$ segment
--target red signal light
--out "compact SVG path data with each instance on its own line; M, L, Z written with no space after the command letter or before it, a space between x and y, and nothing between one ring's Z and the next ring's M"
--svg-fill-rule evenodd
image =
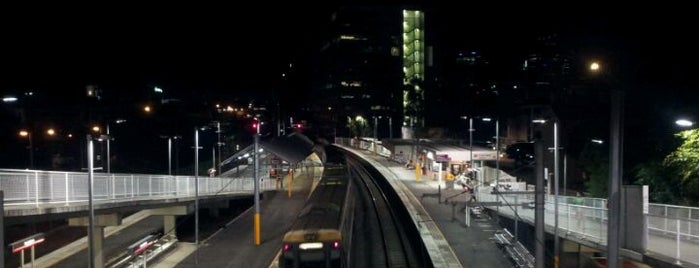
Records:
M340 247L340 243L338 241L334 241L336 242L333 242L333 248L335 249L339 249Z
M287 244L284 244L283 249L285 252L290 250L291 249L291 245Z

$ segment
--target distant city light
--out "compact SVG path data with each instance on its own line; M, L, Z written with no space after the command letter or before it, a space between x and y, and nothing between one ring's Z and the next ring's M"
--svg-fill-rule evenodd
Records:
M55 135L55 130L51 128L47 130L47 134L51 136Z
M694 123L691 121L684 119L680 119L675 122L675 123L680 126L685 127L689 127L693 126Z
M481 121L490 122L491 120L491 118L486 117L481 119L483 120Z
M100 130L100 127L98 126L93 126L92 129L92 131L97 132L101 131Z
M591 140L593 143L602 144L605 142L603 140L597 139L593 139Z
M151 112L151 107L147 105L145 106L143 107L145 108L143 108L145 112Z
M542 119L536 119L532 120L532 123L537 123L541 124L546 123L546 120Z
M27 137L29 134L29 132L25 130L21 130L19 133L19 135L23 137Z
M163 93L163 90L162 89L158 87L154 87L154 91L157 93Z
M590 70L593 71L597 71L601 68L600 67L599 63L595 62L592 62L590 65Z
M16 102L18 99L16 97L12 96L6 96L8 97L3 97L3 102L9 103L10 102Z

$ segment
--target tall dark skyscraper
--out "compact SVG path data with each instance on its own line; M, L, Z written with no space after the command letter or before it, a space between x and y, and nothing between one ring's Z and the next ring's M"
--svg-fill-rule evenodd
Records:
M321 50L316 64L313 100L311 110L317 124L317 128L322 135L348 135L371 136L375 117L377 122L380 137L388 136L389 118L395 131L400 127L404 110L404 72L408 70L419 78L422 55L420 51L410 50L412 62L409 66L404 65L404 42L403 10L398 7L376 7L346 6L339 9L332 14L329 34Z

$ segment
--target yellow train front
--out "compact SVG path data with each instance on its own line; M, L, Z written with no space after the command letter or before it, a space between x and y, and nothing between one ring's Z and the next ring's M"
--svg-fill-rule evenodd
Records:
M299 214L290 231L286 233L283 239L282 252L279 259L279 267L288 268L313 267L347 267L348 251L350 247L354 209L354 200L351 195L352 193L349 173L346 164L336 162L326 163L321 179Z
M342 242L342 236L338 230L334 229L326 229L322 230L300 230L288 232L284 237L284 241L279 264L280 267L343 267L345 257L344 246Z

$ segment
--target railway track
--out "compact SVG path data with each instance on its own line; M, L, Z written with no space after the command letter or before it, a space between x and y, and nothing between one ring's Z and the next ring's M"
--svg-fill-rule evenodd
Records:
M359 243L353 242L353 246L351 267L432 267L416 228L411 223L410 216L393 189L374 167L348 154L347 162L350 166L351 174L357 186L358 210L359 215L355 216L355 225L360 229L355 231L355 239L364 239ZM364 247L353 247L358 244Z

